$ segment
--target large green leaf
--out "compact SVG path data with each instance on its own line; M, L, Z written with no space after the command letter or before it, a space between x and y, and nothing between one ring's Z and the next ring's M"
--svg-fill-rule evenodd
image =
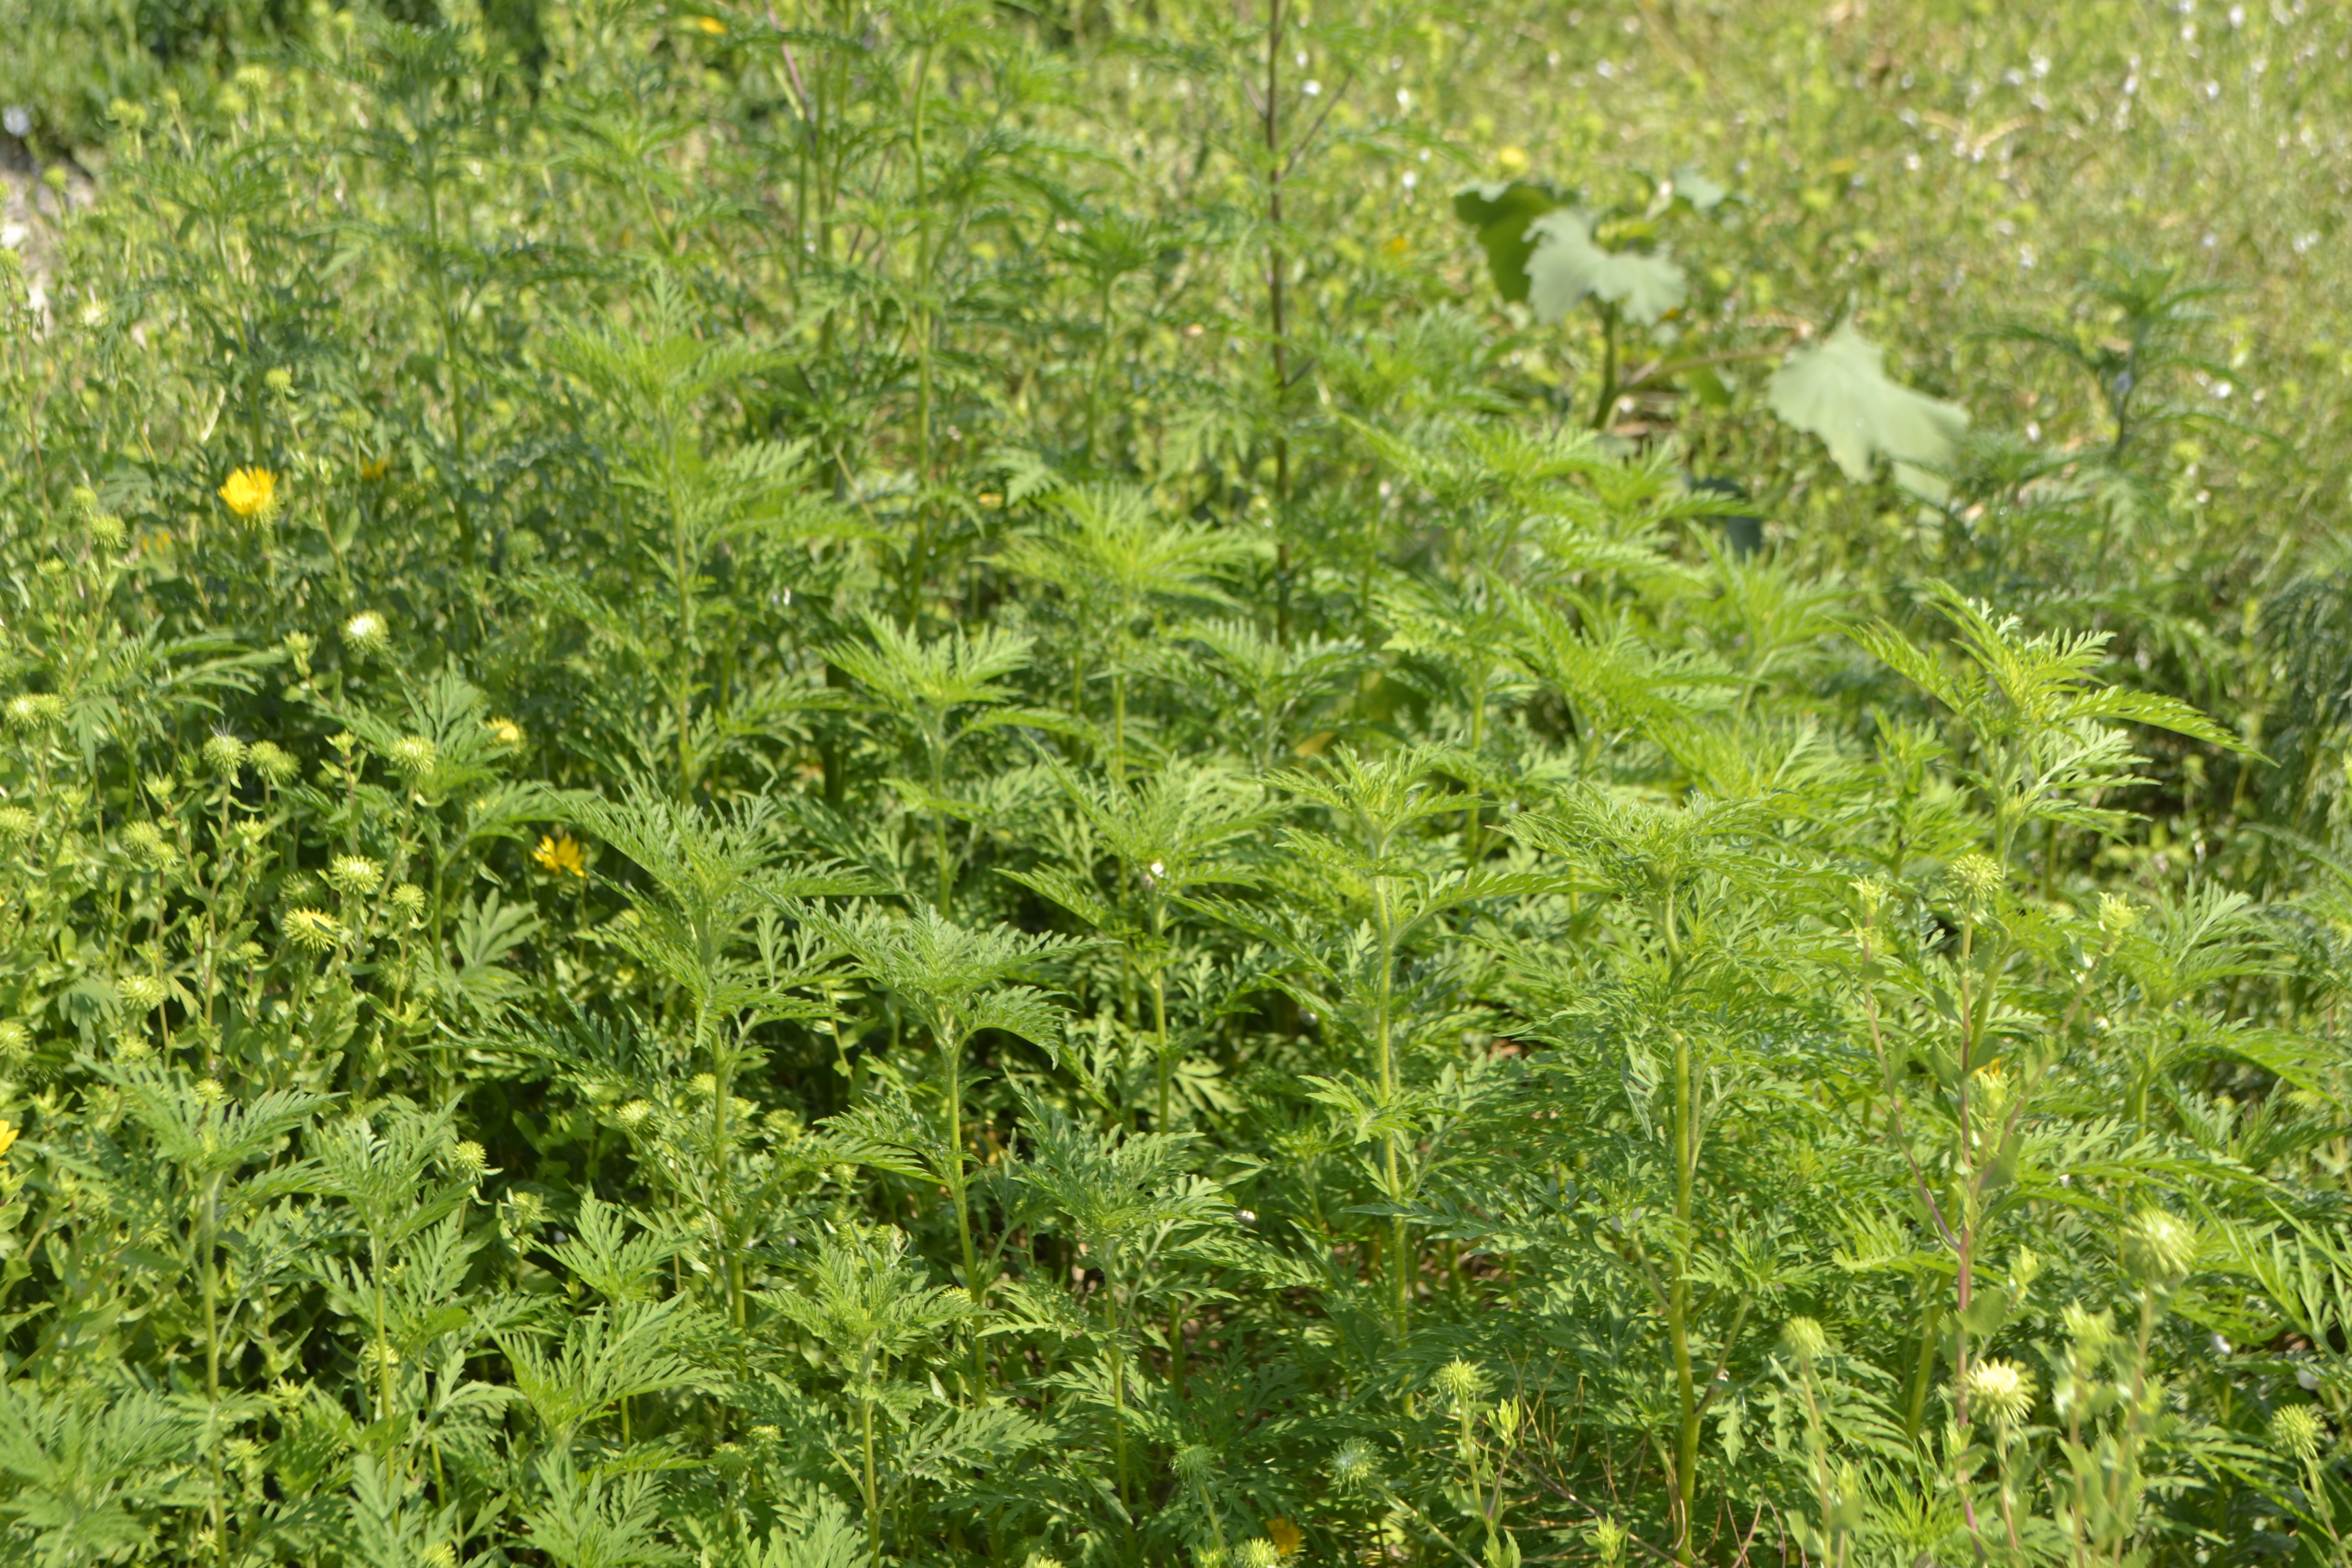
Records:
M1885 375L1883 348L1869 342L1847 321L1818 344L1795 351L1769 381L1771 410L1787 424L1822 437L1840 468L1853 480L1866 477L1874 460L1883 457L1893 462L1898 482L1916 494L1938 500L1949 488L1927 469L1947 463L1969 421L1965 409L1902 386Z
M1682 304L1687 286L1683 269L1664 254L1604 250L1593 241L1593 216L1574 209L1559 209L1537 217L1528 230L1535 244L1526 264L1529 301L1539 322L1557 322L1590 297L1619 307L1625 317L1643 326L1653 325Z
M1464 188L1454 197L1454 208L1456 217L1472 226L1487 257L1499 296L1506 301L1526 302L1529 292L1528 259L1537 243L1530 236L1533 221L1560 206L1564 197L1549 185L1521 182L1483 184Z

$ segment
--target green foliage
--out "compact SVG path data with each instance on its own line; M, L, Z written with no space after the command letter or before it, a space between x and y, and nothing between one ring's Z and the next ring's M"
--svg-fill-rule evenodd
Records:
M2343 277L2333 234L2348 24L2326 7L1656 6L719 5L105 6L0 0L7 213L0 251L0 1553L6 1563L772 1568L1631 1564L2212 1568L2352 1563L2352 1245L2346 1242L2352 888Z

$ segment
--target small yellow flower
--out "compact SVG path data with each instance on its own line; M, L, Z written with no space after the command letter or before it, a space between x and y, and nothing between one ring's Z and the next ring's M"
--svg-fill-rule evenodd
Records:
M1507 145L1499 149L1496 154L1496 163L1507 174L1516 174L1527 169L1528 160L1528 155L1522 148L1515 145Z
M584 855L581 845L568 834L552 836L543 835L532 856L533 860L547 871L559 875L568 875L584 879L586 875Z
M517 722L509 719L495 718L487 721L487 726L495 740L504 745L520 745L525 738L524 731Z
M716 17L703 16L695 18L695 24L704 32L713 35L722 35L727 30L724 23Z
M0 1122L0 1155L5 1155L19 1136L19 1131L13 1123Z
M381 480L389 473L392 459L387 456L364 460L360 464L358 471L361 478L368 481Z
M1305 1541L1304 1531L1296 1522L1286 1517L1265 1521L1265 1533L1281 1557L1287 1558L1299 1551Z
M276 501L277 476L265 468L250 467L234 470L216 493L239 518L250 519L262 515L272 510Z

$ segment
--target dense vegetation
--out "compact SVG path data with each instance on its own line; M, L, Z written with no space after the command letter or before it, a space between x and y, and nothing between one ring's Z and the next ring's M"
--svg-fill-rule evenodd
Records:
M0 1551L25 1563L1107 1568L1333 1563L2333 1564L2352 1562L2352 1073L2341 1006L2352 977L2352 268L2344 265L2352 18L2326 5L1625 0L1481 5L780 0L736 4L0 0L11 195L0 286Z

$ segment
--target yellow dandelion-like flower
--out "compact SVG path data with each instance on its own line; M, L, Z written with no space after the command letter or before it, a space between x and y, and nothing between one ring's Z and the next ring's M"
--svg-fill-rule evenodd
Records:
M506 745L520 745L526 737L523 730L515 721L504 718L494 718L487 721L487 727L496 741Z
M13 1145L19 1136L19 1129L12 1123L0 1122L0 1155L5 1155Z
M264 467L239 468L231 473L217 493L235 514L241 518L251 519L264 514L273 508L277 498L277 476Z
M567 834L542 836L531 858L545 870L557 875L567 875L584 879L586 876L584 855L582 846Z
M1265 1521L1265 1533L1281 1557L1287 1558L1297 1552L1304 1544L1305 1537L1302 1528L1290 1519L1285 1517Z
M390 471L391 462L389 455L365 460L359 465L358 472L361 479L372 482L383 479Z
M706 33L713 35L723 35L727 30L724 23L717 17L702 16L695 18L695 25Z
M1517 174L1524 171L1528 165L1528 157L1524 149L1515 145L1507 145L1497 151L1496 160L1497 166L1507 174Z

